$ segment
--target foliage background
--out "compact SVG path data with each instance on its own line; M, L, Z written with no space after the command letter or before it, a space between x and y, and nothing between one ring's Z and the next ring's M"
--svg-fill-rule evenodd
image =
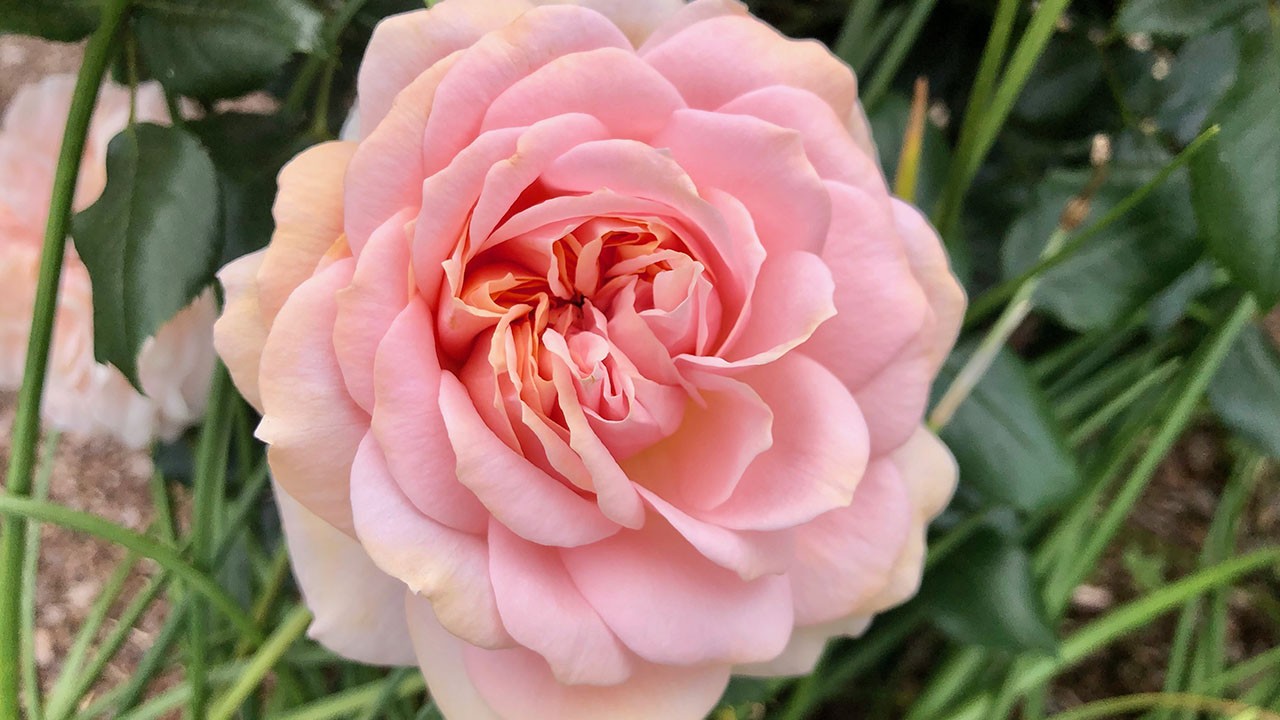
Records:
M1280 358L1260 319L1280 291L1280 10L1269 0L1041 0L759 0L752 9L792 36L824 40L856 67L887 175L934 217L973 300L965 338L936 389L940 404L956 376L980 378L942 431L961 463L961 492L935 529L928 574L918 599L878 620L866 638L834 643L814 677L784 682L736 681L716 718L930 718L1109 717L1131 706L1155 719L1280 712L1280 603L1276 602L1280 512L1273 459L1280 456ZM47 472L24 485L37 463L20 404L5 496L4 582L0 643L30 718L111 717L432 717L416 670L389 672L343 663L302 637L308 619L288 576L249 409L219 377L206 423L182 442L156 448L152 526L141 532L40 499ZM360 54L380 16L417 6L414 0L218 0L0 0L0 29L69 41L118 22L119 30L89 44L119 82L159 77L173 99L192 98L206 116L168 131L141 129L133 135L136 173L113 172L99 219L128 206L160 219L218 209L196 227L183 265L160 275L101 249L121 241L145 257L162 257L164 235L80 217L70 230L95 279L117 275L132 292L97 318L103 357L128 371L139 339L203 287L218 264L266 243L275 170L299 148L335 135L352 98ZM144 583L108 580L56 675L34 664L35 535L17 534L22 518L43 520L125 545L124 571L144 555L160 567ZM127 679L97 683L136 622L156 622L148 649ZM916 77L928 78L928 110L919 153L902 153ZM221 102L254 91L275 97L268 114L242 112ZM180 206L158 201L145 188L172 184L193 189Z

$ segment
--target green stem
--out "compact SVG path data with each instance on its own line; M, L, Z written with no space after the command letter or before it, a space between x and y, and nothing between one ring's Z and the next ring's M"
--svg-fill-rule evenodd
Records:
M1133 384L1089 416L1083 419L1069 435L1069 443L1074 448L1078 448L1103 427L1136 402L1154 388L1169 380L1181 366L1181 360L1173 359L1156 368Z
M49 213L42 249L33 310L33 318L13 429L5 495L20 499L30 494L40 432L40 411L48 363L59 286L74 195L88 131L98 93L129 0L106 0L101 7L101 24L88 43L76 84L54 177ZM9 518L0 530L0 720L19 720L20 610L21 576L26 545L26 521L21 518Z
M303 606L297 606L287 615L276 630L264 643L232 686L214 705L207 716L212 720L231 720L239 707L249 696L279 660L286 650L304 634L313 617L309 610Z

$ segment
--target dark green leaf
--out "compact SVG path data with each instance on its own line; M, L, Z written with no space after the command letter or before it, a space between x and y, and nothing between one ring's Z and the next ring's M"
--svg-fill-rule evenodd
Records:
M1260 326L1246 328L1229 353L1209 386L1208 394L1212 407L1228 426L1268 455L1280 458L1280 357L1275 346Z
M1179 144L1188 144L1202 131L1209 113L1235 81L1240 57L1239 38L1234 29L1229 28L1187 39L1172 61L1170 73L1164 82L1165 95L1155 115L1158 125L1167 130Z
M928 575L921 595L931 617L938 627L961 642L1017 651L1038 651L1051 654L1057 650L1056 636L1046 617L1033 577L1028 555L1021 546L1008 540L996 531L984 528L965 541L946 562Z
M1221 125L1221 131L1212 144L1192 160L1191 169L1194 206L1212 253L1244 288L1254 293L1265 308L1280 298L1280 43L1279 32L1268 28L1249 33L1244 40L1241 66L1235 83L1210 116L1210 121Z
M276 179L282 166L310 143L287 118L277 115L228 113L211 116L190 125L191 130L199 136L208 150L217 169L223 202L224 235L221 264L266 246L273 231L272 205L277 191Z
M205 99L236 96L262 87L296 51L311 50L316 40L321 18L315 9L302 0L137 0L134 26L143 60L152 74L174 93Z
M100 199L73 219L72 232L78 254L85 263L93 285L94 313L94 347L97 360L115 365L138 387L136 360L143 341L193 299L210 282L218 255L219 198L214 167L199 142L189 134L175 128L144 124L127 129L112 140L107 153L107 184Z
M1081 251L1045 274L1035 296L1037 306L1068 326L1081 331L1109 327L1182 275L1201 254L1194 216L1189 206L1187 172L1179 170L1128 213L1093 238ZM1032 206L1011 227L1003 248L1005 273L1013 278L1036 264L1068 201L1088 185L1089 171L1059 170L1051 172L1040 186ZM1100 219L1108 210L1155 175L1155 170L1115 169L1095 198L1090 219Z
M1123 33L1134 33L1143 32L1152 34L1178 36L1189 36L1203 33L1250 9L1260 6L1259 0L1126 0L1117 16L1116 25Z
M1015 114L1021 119L1036 123L1045 123L1064 120L1076 121L1094 93L1102 84L1103 68L1101 56L1097 48L1085 36L1059 35L1046 47L1014 109Z
M63 42L79 40L89 35L97 25L100 12L100 0L0 0L0 33L9 32L38 36Z
M959 408L940 435L952 449L959 465L961 487L986 499L988 505L1010 505L1030 513L1054 506L1073 496L1080 484L1078 471L1040 392L1035 386L1021 360L1010 352L1002 351L969 397ZM940 390L946 387L973 352L974 343L965 343L953 352L934 387Z
M1196 264L1156 297L1152 301L1149 310L1148 326L1157 334L1165 333L1184 317L1192 302L1202 294L1218 285L1220 271L1207 259Z

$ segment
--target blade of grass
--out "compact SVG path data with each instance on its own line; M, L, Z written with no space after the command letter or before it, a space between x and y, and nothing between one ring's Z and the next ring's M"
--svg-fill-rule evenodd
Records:
M1175 398L1170 412L1163 418L1151 443L1107 506L1102 516L1089 534L1085 544L1075 555L1072 567L1061 582L1046 589L1046 604L1055 617L1066 605L1072 591L1093 569L1098 559L1114 537L1154 473L1156 467L1186 427L1209 382L1239 334L1256 312L1258 306L1252 297L1246 294L1223 318L1220 324L1189 361L1171 396Z
M861 68L868 56L867 48L874 29L873 22L879 9L882 0L853 0L840 33L833 48L835 54L856 69Z
M41 537L39 522L28 522L27 541L23 559L21 604L22 612L20 633L23 699L28 719L33 720L44 720L44 710L41 702L37 660L35 650L35 624L37 593L37 575ZM53 431L45 438L45 449L33 485L32 497L41 501L47 500L58 446L60 442L60 433Z
M1161 692L1136 694L1097 701L1051 716L1050 720L1096 720L1152 708L1177 709L1200 713L1209 712L1242 720L1280 720L1280 715L1245 703L1188 693Z
M87 655L112 606L123 593L127 579L137 564L138 556L131 552L121 561L103 586L76 634L72 646L63 659L61 670L46 700L48 715L52 718L62 718L71 711L75 698L71 697L71 692Z
M1225 593L1216 591L1210 595L1209 618L1217 618L1212 628L1206 627L1206 636L1195 654L1198 663L1192 674L1192 640L1202 606L1200 602L1187 603L1180 614L1166 672L1164 693L1184 692L1203 693L1224 670L1223 650L1225 617ZM1246 457L1237 463L1236 468L1223 492L1211 522L1199 560L1199 567L1206 567L1229 557L1234 549L1236 528L1262 466L1262 459L1246 452ZM1173 712L1165 710L1152 715L1163 720L1173 717Z
M208 714L209 720L231 720L240 706L253 692L283 655L286 650L304 634L313 617L310 611L304 606L297 606L286 615L277 628L262 645L229 689L215 701Z
M981 113L974 121L974 128L967 146L962 144L944 192L944 202L938 224L944 238L951 238L958 223L962 206L969 187L996 140L1054 31L1060 17L1072 0L1043 0L1034 6L1030 21L1016 46L993 94L980 105ZM965 126L971 121L967 115Z
M978 130L988 109L1013 31L1020 4L1019 0L1000 0L993 18L992 27L982 54L966 108L957 146L939 204L932 218L946 242L950 243L959 214L959 206L967 189L968 180L964 177L964 169L970 162L967 158L975 153L975 143Z
M1057 656L1036 658L1010 677L1008 682L1015 696L1032 690L1081 662L1094 653L1118 639L1147 625L1162 615L1215 588L1230 586L1245 576L1277 565L1280 561L1280 547L1270 547L1257 550L1194 573L1127 604L1082 627L1062 642ZM964 704L949 716L949 720L986 720L991 717L992 695L987 694Z
M225 369L220 364L215 371L197 450L193 494L191 555L196 567L206 571L211 564L219 507L224 496L232 411L235 398ZM204 670L210 665L209 645L211 622L206 604L196 598L188 617L187 660L187 676L191 684L189 711L192 718L204 718L207 695Z
M73 200L89 126L102 80L129 0L107 0L102 3L99 26L89 40L74 89L53 181L49 214L42 245L29 339L13 430L4 495L20 500L28 496L32 487L40 428L40 412L52 338L53 326ZM26 518L8 516L0 529L0 720L19 720L21 659L20 639L23 556L26 549Z
M39 520L89 534L119 545L138 554L152 559L181 579L201 595L207 598L241 631L257 636L259 632L243 609L209 576L189 564L172 548L100 517L47 502L41 502L26 498L0 496L0 514L13 517Z
M898 26L898 31L880 59L863 95L863 102L866 107L873 108L882 100L900 69L908 53L915 43L925 23L936 4L936 0L915 0L912 5L905 19Z
M383 682L384 686L378 698L358 716L357 720L377 720L384 717L389 706L398 699L397 691L401 683L416 671L416 668L398 668L390 673Z
M1068 440L1072 447L1078 448L1110 422L1153 389L1162 386L1175 375L1182 366L1181 360L1175 358L1166 362L1153 370L1128 387L1092 414L1082 420L1069 435Z
M408 697L426 690L425 682L420 673L414 673L407 677L394 683L386 679L370 683L363 686L339 692L277 716L272 720L330 720L346 717L372 705L381 697L386 684L394 684L396 697ZM434 703L428 703L427 707L432 707Z
M190 597L184 597L174 606L120 695L120 703L115 712L122 712L132 708L138 703L147 685L155 674L169 649L184 626L191 603ZM266 466L262 464L249 479L238 497L231 507L225 533L220 540L212 565L214 572L222 566L235 544L238 532L247 522L269 480Z

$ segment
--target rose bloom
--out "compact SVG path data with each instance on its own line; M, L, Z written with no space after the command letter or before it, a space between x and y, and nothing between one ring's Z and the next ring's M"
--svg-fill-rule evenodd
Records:
M860 634L874 614L912 596L920 580L926 525L948 501L957 476L951 455L921 424L931 382L957 336L964 300L937 237L918 211L888 195L849 70L818 43L787 40L730 0L588 0L566 5L511 0L446 0L432 9L388 18L376 31L359 76L358 140L314 146L282 171L272 244L222 270L228 301L215 341L244 395L259 408L295 572L315 619L312 636L343 655L371 663L419 664L444 715L457 719L701 718L714 706L732 673L768 675L807 673L830 636Z
M142 447L156 437L171 439L202 414L215 358L210 331L217 313L212 293L207 293L181 312L144 343L138 359L138 372L145 395L139 394L117 369L94 361L92 291L89 273L71 245L66 250L42 410L46 424L59 429L115 437L131 447ZM21 386L33 311L41 249L51 202L53 180L75 84L74 75L56 75L20 89L13 98L0 127L0 389L13 390ZM103 87L88 133L72 209L81 211L97 200L106 185L106 154L109 141L129 124L129 89L110 84ZM137 121L167 123L169 117L159 85L146 83L137 90Z

